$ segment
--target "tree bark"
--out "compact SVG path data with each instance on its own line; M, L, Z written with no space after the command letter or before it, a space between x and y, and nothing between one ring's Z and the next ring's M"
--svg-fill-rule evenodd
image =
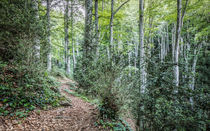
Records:
M70 56L69 52L70 54L69 49L70 49L69 44L69 0L66 0L65 11L65 15L64 20L65 18L64 22L65 22L64 26L65 38L65 60L66 58L65 63L65 70L67 74L70 74Z
M179 66L178 64L179 60L178 62L179 58L179 45L181 33L181 27L182 23L181 18L182 4L182 0L177 0L177 20L176 33L175 46L174 65L175 63L174 70L174 83L178 88L179 84Z
M35 61L38 61L40 58L40 38L38 34L36 32L34 39L34 51ZM32 3L32 8L34 9L35 15L34 13L35 17L36 22L40 21L39 20L39 13L38 4L38 0L33 0Z
M189 80L190 80L189 85L189 86L191 89L192 90L196 89L195 88L194 84L195 86L195 79L196 69L197 61L200 50L202 46L202 44L199 44L197 48L194 48L193 54L194 58L193 56L193 61L191 69L191 74ZM190 97L190 101L193 108L194 103L193 98L194 97Z
M112 57L112 52L113 48L112 50L113 46L113 26L114 12L114 0L111 0L111 12L110 23L109 27L110 25L110 39L109 52L109 58L111 61Z
M141 88L143 94L145 90L146 79L145 64L145 60L144 56L145 58L144 43L144 12L143 1L145 0L140 0L140 16L139 31L139 36L140 52L140 63L141 77L142 86Z
M73 60L73 71L76 67L76 62L75 49L75 44L74 41L75 43L74 38L74 19L73 12L74 14L73 8L73 4L74 6L73 1L74 0L71 0L71 38L72 46Z
M98 48L99 44L98 46L99 42L99 30L98 19L99 21L98 16L98 0L95 0L95 39L96 53L96 58L98 58L99 54L99 46Z
M93 60L93 56L94 44L92 44L92 11L93 7L92 4L92 0L85 0L85 32L84 37L83 52L83 66L86 67L87 67L92 60Z
M145 93L146 85L146 78L145 63L145 59L144 44L144 0L139 0L139 37L140 53L140 80L141 84L140 91L141 93ZM140 121L138 123L140 126L140 130L144 130L143 127L144 129L143 125L142 116L139 114L138 116ZM138 107L141 108L145 108L143 107Z
M47 62L47 70L50 71L51 71L52 67L52 62L51 61L52 57L51 50L52 46L51 48L51 42L50 27L50 0L47 0L47 32L48 36L47 34L48 46L50 47L48 47Z
M183 21L186 10L188 4L188 0L186 0L186 3L183 10L182 9L182 0L177 0L177 22L176 33L175 48L174 63L175 67L174 65L174 83L178 88L179 84L179 64L178 66L179 60L179 44L181 36L181 30L183 25Z

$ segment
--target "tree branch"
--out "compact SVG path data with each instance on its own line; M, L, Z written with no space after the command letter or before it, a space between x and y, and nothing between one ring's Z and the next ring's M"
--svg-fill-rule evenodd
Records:
M124 5L130 1L131 0L128 0L126 1L118 7L114 13L113 12L113 17Z
M183 19L186 12L186 9L189 2L189 0L186 0L185 5L182 11L181 22L182 26L183 24Z

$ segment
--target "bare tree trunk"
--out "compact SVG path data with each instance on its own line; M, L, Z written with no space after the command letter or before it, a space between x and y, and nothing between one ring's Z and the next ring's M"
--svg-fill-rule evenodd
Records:
M99 54L99 46L98 48L99 44L99 31L98 18L98 0L95 0L95 39L96 53L96 58L98 58Z
M146 85L146 78L145 63L145 59L144 44L144 0L139 0L139 36L140 52L140 76L141 74L140 79L141 84L140 91L141 93L145 93ZM139 120L140 129L142 130L144 129L143 122L141 119L142 119L140 114L139 113L139 118L140 122Z
M202 46L202 44L199 44L197 48L194 48L194 53L193 54L194 56L192 65L191 72L192 74L190 76L189 81L190 79L189 86L191 89L192 90L194 90L195 89L194 84L195 86L195 81L196 67L198 57L200 50ZM193 108L194 103L193 99L194 98L190 97L190 101Z
M110 25L110 39L109 52L110 60L112 60L112 52L113 48L112 50L113 46L113 26L114 12L114 0L111 0L111 12L110 23L109 27Z
M177 21L176 34L175 45L175 49L174 64L175 64L174 69L174 84L177 86L179 86L179 68L178 64L179 60L178 62L179 58L179 45L181 33L181 23L182 25L181 16L182 4L182 0L177 0Z
M40 38L38 34L35 34L34 41L34 54L36 61L40 59ZM35 12L35 17L37 23L39 20L39 15L38 4L38 0L33 0L32 3L32 8L33 8Z
M165 57L165 39L164 32L162 32L161 41L160 45L161 43L161 52L160 56L161 58L161 62L163 62Z
M79 43L76 39L76 53L78 58L80 54L79 53L79 47L78 49L79 45Z
M139 48L138 50L139 46L139 42L136 42L135 47L135 57L134 64L135 68L137 68L137 62L138 56L138 52ZM136 74L136 69L135 71Z
M169 34L167 33L169 33L168 29L168 25L167 23L166 30L166 55L167 55L170 49L169 48Z
M175 34L176 27L175 23L174 26L172 30L172 60L174 64L174 58L175 60L174 56L175 58L175 38L176 32Z
M51 45L52 47L51 42L50 27L50 0L47 0L47 27L48 25L47 30L47 34L49 35L47 35L49 50L48 48L47 61L47 70L50 71L51 71L52 67L52 63L51 60L52 58L51 47L52 49Z
M174 70L174 78L175 76L174 82L177 87L179 86L179 64L178 66L179 60L179 44L181 36L181 30L183 23L183 21L186 10L188 2L188 0L186 0L186 3L183 10L182 9L182 0L177 0L177 20L176 35L175 46L175 50L174 65L175 63Z
M74 38L74 18L73 14L74 12L73 7L74 3L73 5L73 0L71 0L71 36L72 46L73 60L73 71L76 67L76 62L75 49L75 44L74 41L75 43Z
M68 30L69 32L69 26L68 28L69 24L69 0L66 0L65 11L65 18L64 16L65 21L64 19L65 24L64 28L65 36L65 59L66 57L65 64L65 69L67 74L70 74L70 56L69 52L70 54L69 49L70 49L69 44L69 34Z

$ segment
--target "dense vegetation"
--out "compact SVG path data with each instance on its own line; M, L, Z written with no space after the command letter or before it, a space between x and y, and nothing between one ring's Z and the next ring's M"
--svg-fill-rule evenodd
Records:
M210 129L209 95L210 91L210 72L209 68L210 64L210 48L209 43L210 17L209 0L93 0L0 0L0 115L8 116L6 115L22 117L26 116L28 112L38 108L45 109L51 107L56 107L60 105L60 101L64 100L58 89L59 85L56 81L56 77L67 77L73 79L79 83L79 87L78 92L99 101L98 106L100 113L101 125L106 121L120 120L124 116L134 119L138 130L164 130L168 131L173 130L186 130L205 131Z

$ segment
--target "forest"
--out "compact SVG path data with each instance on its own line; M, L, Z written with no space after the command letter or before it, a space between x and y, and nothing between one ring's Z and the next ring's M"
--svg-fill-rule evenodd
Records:
M210 0L205 0L0 0L0 131L30 131L49 131L53 130L58 131L206 131L210 130L210 40Z

